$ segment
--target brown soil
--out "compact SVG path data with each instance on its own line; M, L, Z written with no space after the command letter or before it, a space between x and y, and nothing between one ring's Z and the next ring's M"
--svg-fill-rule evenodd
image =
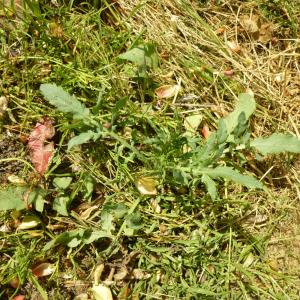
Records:
M7 132L0 135L0 160L4 159L13 159L9 161L0 161L0 185L7 184L9 175L19 175L24 168L24 164L17 160L12 160L15 158L20 158L26 156L25 150L25 146L21 143L16 135Z

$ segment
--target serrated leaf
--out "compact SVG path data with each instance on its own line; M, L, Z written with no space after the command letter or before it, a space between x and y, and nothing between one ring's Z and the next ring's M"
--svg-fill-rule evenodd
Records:
M139 66L143 66L145 65L149 67L153 67L154 68L158 66L158 56L156 52L155 46L153 44L147 43L149 44L145 44L137 46L120 55L119 56L120 59L131 61Z
M110 234L106 233L105 231L99 230L92 230L88 229L87 231L86 229L82 238L83 245L84 244L89 244L101 238L106 237L111 237Z
M136 230L142 228L142 219L140 214L138 213L132 213L126 217L126 225L128 228Z
M248 188L261 189L263 188L263 184L255 178L253 176L245 175L242 174L230 167L224 167L220 166L213 169L208 169L203 170L203 174L205 174L213 178L224 178L235 182L247 187Z
M250 146L255 148L261 153L264 155L269 154L274 154L283 152L300 153L300 139L292 135L284 134L277 134L275 133L268 137L264 138L260 137L255 139L250 142Z
M89 175L88 174L84 174L83 178L84 190L82 191L83 193L83 198L86 199L90 199L92 195L94 188L94 182L93 178Z
M84 132L82 133L77 136L74 137L69 140L68 145L68 151L72 148L79 145L83 144L94 138L97 134L94 132L90 130L86 132Z
M219 121L218 128L216 133L216 137L218 144L220 144L225 143L228 137L226 126L226 125L223 119L220 119Z
M44 198L46 194L45 190L41 189L43 188L36 187L38 188L34 188L30 194L27 201L30 203L33 203L34 205L35 210L39 212L43 212L44 206L45 201Z
M242 112L238 117L238 123L236 127L234 128L233 135L236 137L238 137L242 135L246 130L248 126L248 122L247 120L244 112Z
M84 230L82 229L77 229L79 230L74 230L69 232L65 232L60 235L56 238L56 242L60 244L66 245L70 247L71 248L75 247L81 244L82 240L82 236L84 232Z
M4 188L0 189L0 210L21 210L26 208L26 204L30 204L34 202L43 200L44 192L41 188L37 188L33 189L28 186L11 186Z
M233 112L231 112L228 116L223 119L225 123L227 131L227 135L228 134L232 133L234 129L238 126L239 122L239 117L241 113L245 113L245 120L247 121L249 118L254 112L256 107L256 103L255 102L253 94L243 93L241 94L240 94L238 98L239 98L235 108Z
M81 119L86 118L89 114L89 109L86 108L85 105L78 101L76 97L63 90L63 88L58 86L55 84L43 84L39 87L41 92L47 101L58 109L59 111L72 114L74 119Z
M55 177L53 181L53 185L58 189L64 190L70 185L72 181L72 177Z
M50 249L56 245L59 244L67 246L71 248L76 247L82 243L82 237L84 233L84 230L82 229L77 229L69 231L63 233L59 235L54 239L50 242L45 245L44 250L46 251Z
M107 212L108 211L103 211L101 215L101 229L110 234L114 231L115 227L113 221L114 219L112 214Z
M50 249L58 244L65 245L71 248L77 247L78 245L83 244L88 244L93 242L98 239L103 238L112 238L112 236L103 231L97 230L95 231L91 229L77 229L67 232L65 232L59 235L54 239L48 243L44 246L44 251L46 251Z
M184 125L186 132L189 136L193 136L196 132L203 118L204 117L200 114L192 114L194 115L187 116L184 121Z
M217 196L217 190L216 183L206 174L204 174L201 179L201 180L205 185L207 189L208 194L210 195L213 200L215 200Z
M190 181L192 178L190 174L179 169L174 169L173 172L173 177L175 181L181 185L188 185Z
M68 212L67 208L70 201L69 197L68 197L61 196L54 199L52 208L59 214L64 216L68 216Z
M105 212L109 213L113 215L115 219L119 219L123 218L126 214L128 210L127 206L125 204L121 203L118 203L106 202L103 208L103 213Z

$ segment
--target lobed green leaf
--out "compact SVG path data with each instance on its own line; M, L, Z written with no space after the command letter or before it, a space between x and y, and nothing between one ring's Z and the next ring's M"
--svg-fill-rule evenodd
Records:
M213 178L224 178L235 182L247 187L248 188L258 189L262 189L263 188L263 184L254 177L253 176L245 175L242 174L230 167L222 166L220 166L215 168L210 169L208 168L203 170L202 172L207 175Z
M125 60L131 61L139 66L146 66L154 68L158 67L158 56L156 52L155 46L152 44L148 43L146 44L140 45L133 48L124 53L119 55L119 58Z
M89 131L81 133L77 136L74 137L69 140L68 145L68 150L69 150L74 147L85 143L91 140L91 139L95 139L96 136L99 136L99 134L94 132L90 130Z
M33 189L28 186L9 186L4 188L0 189L0 211L13 210L21 210L26 208L26 205L33 203L37 209L40 213L43 209L45 191L40 188L35 188Z
M283 152L300 153L300 139L292 135L284 134L279 134L275 133L270 136L265 138L261 137L255 139L250 142L250 146L256 148L260 153L264 155L271 154L275 154Z
M235 128L239 125L239 118L242 113L246 114L245 115L245 120L246 122L253 113L254 113L256 106L255 100L253 95L247 93L243 93L239 95L237 104L233 112L231 112L228 116L223 119L225 123L227 131L228 134L232 133Z
M201 180L205 185L207 189L207 191L211 198L214 200L216 199L218 194L217 192L217 188L216 184L211 178L211 177L206 174L204 174L201 179Z
M39 87L41 92L47 101L58 109L59 111L72 114L74 119L81 119L86 118L89 114L89 109L86 108L85 105L80 102L74 95L70 95L68 92L64 91L62 87L60 87L55 84L43 84Z

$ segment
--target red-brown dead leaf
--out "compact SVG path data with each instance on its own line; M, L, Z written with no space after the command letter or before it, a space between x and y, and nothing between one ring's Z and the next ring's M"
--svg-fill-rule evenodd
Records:
M178 85L165 85L156 89L155 92L159 99L160 98L168 98L173 97L179 92L180 86Z
M42 263L36 266L32 269L32 273L38 278L51 275L55 270L55 266L53 264L47 263Z
M16 287L17 289L20 283L19 279L20 278L16 277L14 278L9 282L10 286L16 289Z
M223 27L218 28L215 32L217 35L220 35L224 33L225 32L225 28Z
M224 73L225 76L228 77L232 77L234 75L234 71L231 69L227 70L225 70Z
M233 52L237 53L241 51L241 48L239 44L235 41L228 41L227 44L228 48Z
M47 140L51 139L54 136L55 132L52 122L49 118L45 117L41 121L37 123L34 129L31 133L28 139L28 148L30 153L30 157L33 164L37 172L41 175L43 175L47 169L54 152L54 143L52 142L45 144Z
M23 295L19 295L15 296L12 300L24 300L25 298L25 296Z
M210 133L210 131L208 125L204 125L201 131L202 135L204 138L205 139L207 139L209 137Z

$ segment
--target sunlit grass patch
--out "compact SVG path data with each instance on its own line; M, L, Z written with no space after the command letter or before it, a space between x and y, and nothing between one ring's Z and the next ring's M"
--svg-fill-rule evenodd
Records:
M11 12L13 19L5 20L1 36L1 91L8 103L0 114L1 148L12 147L0 157L2 195L8 195L25 209L1 213L1 251L4 257L0 264L1 296L8 299L16 295L40 295L44 299L73 299L81 294L87 299L93 299L93 292L103 285L119 299L299 299L298 249L299 223L297 212L299 196L298 154L269 155L285 149L297 153L299 133L298 41L294 24L299 13L297 6L284 4L282 10L287 9L287 21L271 10L275 3L219 1L212 5L209 1L93 1L93 7L77 1L28 2L22 18ZM28 147L28 138L47 119L54 123L55 135L49 139L42 139L41 148L50 143L55 144L51 163L43 161L43 171L38 174L35 165L31 168L33 147ZM272 140L257 140L275 132L290 133L290 137L277 136ZM247 120L254 111L253 94L258 106L248 128ZM4 187L18 185L17 193L7 193ZM244 103L236 113L230 115L239 100ZM39 266L45 267L46 276L36 275ZM257 191L263 185L269 189Z

